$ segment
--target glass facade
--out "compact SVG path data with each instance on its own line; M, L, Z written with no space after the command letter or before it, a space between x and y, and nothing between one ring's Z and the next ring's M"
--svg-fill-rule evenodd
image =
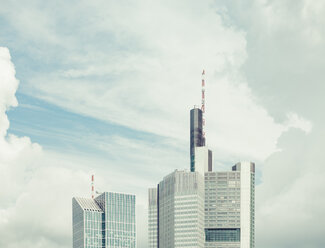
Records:
M103 248L102 224L102 220L103 212L95 202L91 199L77 198L73 198L73 248Z
M73 216L73 248L79 248L84 247L84 212L80 205L77 203L76 199L73 199L72 203L73 213L72 218Z
M101 229L102 221L102 217L103 213L99 212L91 211L85 211L84 216L84 225L85 235L84 233L85 241L85 248L92 248L103 247L102 243L103 239L102 234L102 227Z
M93 199L73 198L73 248L136 248L136 232L135 209L135 195L126 194L120 193L106 192Z
M206 242L240 242L240 228L218 228L214 229L205 229L205 236Z
M104 211L103 222L103 231L105 247L114 248L127 247L132 248L136 248L136 232L135 209L135 196L133 195L119 193L105 192L96 198L95 200L98 204Z
M205 140L203 136L202 121L202 110L198 108L192 108L190 112L190 159L191 163L190 168L191 168L191 172L195 172L195 147L200 147L205 145Z

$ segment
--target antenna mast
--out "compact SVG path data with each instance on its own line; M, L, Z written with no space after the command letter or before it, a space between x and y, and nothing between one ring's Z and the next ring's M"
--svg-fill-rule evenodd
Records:
M203 70L202 75L202 100L201 105L202 103L201 107L202 113L202 135L204 139L204 146L205 144L205 116L204 118L205 114L205 70Z
M92 199L94 199L94 175L92 175L91 178L91 187Z

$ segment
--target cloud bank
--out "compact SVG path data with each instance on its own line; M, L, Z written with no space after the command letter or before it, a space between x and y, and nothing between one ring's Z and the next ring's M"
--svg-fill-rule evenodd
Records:
M325 120L320 110L323 105L324 79L323 65L324 41L324 5L320 1L298 0L272 1L254 0L242 2L221 0L198 3L185 1L154 3L145 1L112 3L105 1L95 3L83 2L72 6L65 2L45 6L33 0L28 6L17 6L13 3L4 5L1 13L20 39L13 39L23 55L38 65L39 71L29 65L21 91L45 100L69 111L157 135L162 138L164 144L153 144L115 137L89 137L91 141L102 149L117 154L114 160L88 158L82 159L50 153L28 139L6 134L9 124L5 111L16 104L15 93L18 84L8 52L3 52L4 70L11 83L1 89L1 105L0 131L3 150L12 151L1 156L1 170L21 183L13 187L11 193L1 187L7 201L1 201L2 230L12 230L20 225L23 231L32 220L21 222L24 218L14 217L24 205L30 212L31 206L52 202L69 220L70 212L70 197L87 191L87 177L82 171L90 171L89 164L96 164L97 169L103 171L102 187L106 189L118 189L116 176L125 171L133 171L122 178L126 182L134 180L140 200L144 205L146 194L145 188L151 186L172 169L188 167L187 150L179 148L188 145L188 113L190 108L200 100L200 72L204 67L207 72L207 123L208 145L212 148L219 167L226 168L238 160L255 160L262 175L257 190L257 247L324 247L321 212L325 205L321 197L325 186L321 179L324 175L322 152ZM43 227L43 238L26 240L25 248L35 241L38 246L69 247L71 223L51 222ZM63 176L62 182L70 189L65 191L61 181L49 180L56 188L41 192L48 198L38 203L38 183L45 189L46 178L52 175ZM17 247L21 244L10 235L0 242ZM145 227L141 232L141 247L145 247ZM9 9L21 9L18 20ZM79 174L72 173L70 168L81 169ZM53 235L49 231L49 226L56 227ZM53 195L62 201L53 202ZM144 182L139 179L141 175L146 175ZM144 174L149 168L153 175ZM28 51L24 50L27 45L32 48ZM9 179L3 186L11 185ZM145 155L148 150L153 157ZM124 153L127 160L121 161Z
M55 162L59 162L48 153L44 152L39 144L31 142L30 138L26 137L18 137L11 134L7 134L9 123L6 112L10 108L18 105L15 95L18 85L18 81L15 76L15 69L10 56L9 49L0 47L0 146L0 173L2 176L0 183L0 193L1 197L0 208L0 230L1 234L0 246L9 248L22 247L61 247L67 245L70 241L70 225L66 224L71 222L71 215L67 210L71 208L70 203L72 194L78 193L82 192L82 182L85 183L86 178L84 173L77 171L73 171L63 166L57 166Z

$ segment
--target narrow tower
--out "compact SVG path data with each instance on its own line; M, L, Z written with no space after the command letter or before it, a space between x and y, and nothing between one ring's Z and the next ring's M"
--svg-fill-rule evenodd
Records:
M205 72L203 69L202 76L202 93L201 108L195 107L190 111L190 166L191 172L195 172L195 148L205 146L205 129L204 131L205 121L204 117L205 109Z
M205 142L205 140L203 136L202 117L202 110L196 107L194 107L190 112L190 146L191 172L195 172L195 147L199 147L204 146Z

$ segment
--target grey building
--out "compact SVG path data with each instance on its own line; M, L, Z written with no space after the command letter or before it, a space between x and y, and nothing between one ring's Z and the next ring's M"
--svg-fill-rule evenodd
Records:
M200 248L204 248L204 180L201 174L197 172L181 171L177 170L166 176L158 185L157 189L149 189L149 243L152 248L158 247L162 248L181 248L185 247ZM154 197L157 196L157 200L150 197ZM156 190L157 194L152 193ZM152 230L157 230L157 233Z
M248 162L241 162L232 167L232 171L224 172L206 172L205 174L205 247L224 248L254 248L255 218L254 198L255 192L255 164Z
M73 248L110 248L121 247L136 248L136 232L135 209L135 195L120 193L106 192L93 199L89 199L74 197L72 200L73 224Z
M206 141L202 132L202 111L195 107L191 112L190 139L191 171L176 171L168 175L154 188L149 189L149 217L149 248L197 247L216 248L255 248L255 164L250 162L240 162L233 166L231 171L212 172L212 153L205 145Z

